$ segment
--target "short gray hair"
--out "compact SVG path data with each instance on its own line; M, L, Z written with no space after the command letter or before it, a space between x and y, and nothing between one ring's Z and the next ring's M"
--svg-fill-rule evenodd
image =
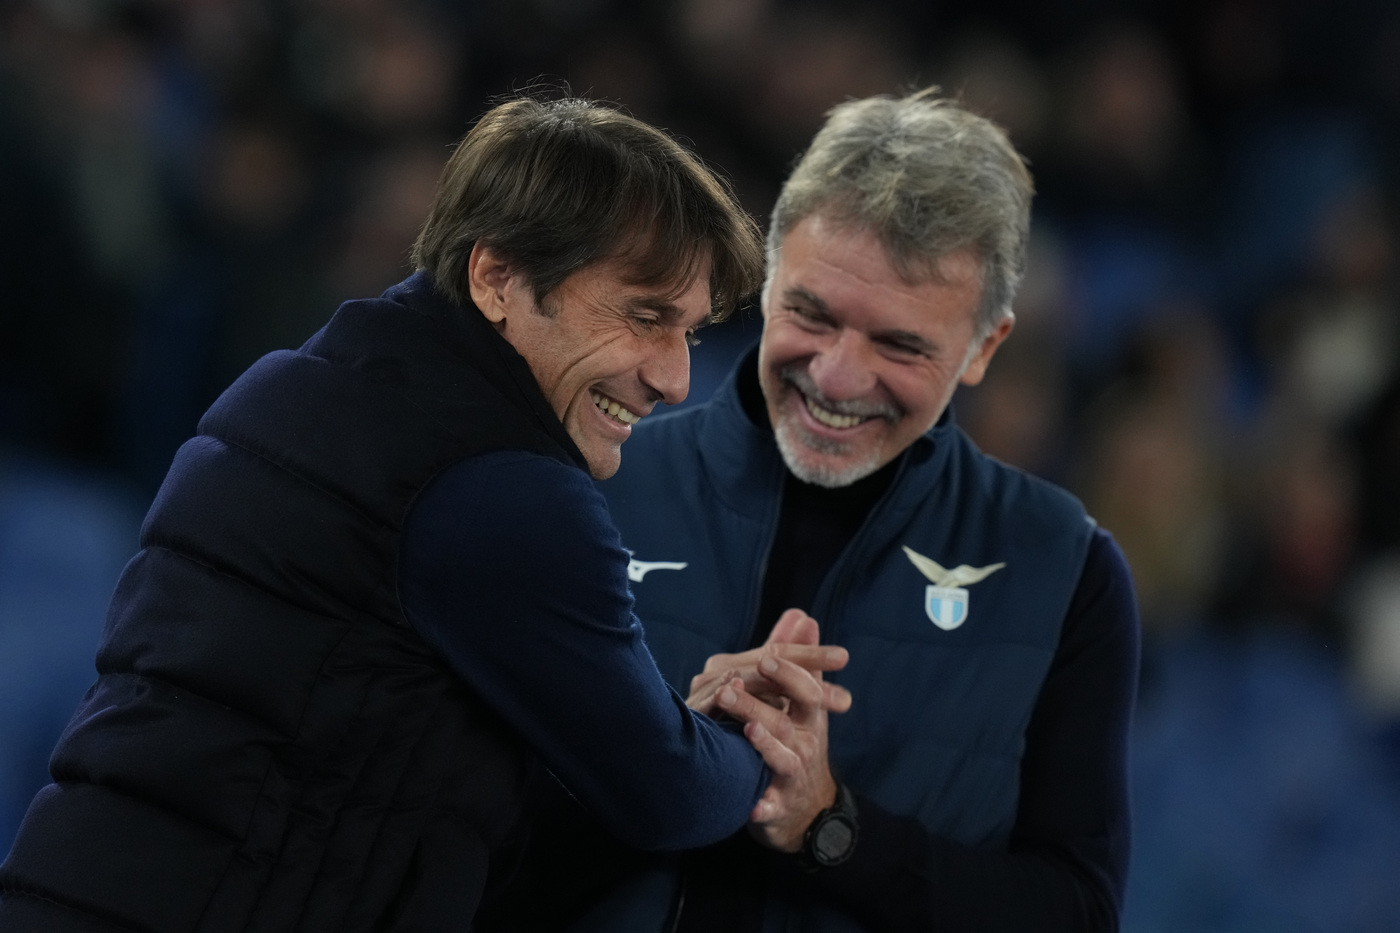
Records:
M912 282L938 276L940 258L969 247L980 259L982 286L976 324L978 337L987 335L1007 316L1024 272L1033 184L1025 162L999 127L942 96L936 85L898 99L887 95L851 101L836 106L785 183L773 211L768 234L770 256L794 225L817 213L835 223L872 231L881 241L900 275Z

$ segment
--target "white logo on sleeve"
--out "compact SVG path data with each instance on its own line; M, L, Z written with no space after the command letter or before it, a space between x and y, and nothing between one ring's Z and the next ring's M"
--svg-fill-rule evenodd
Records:
M970 596L966 587L979 582L1007 565L1003 562L977 568L966 565L960 565L950 570L944 568L939 563L904 546L903 550L911 562L933 585L926 587L924 602L925 611L931 621L941 629L948 631L955 629L965 622L969 613Z
M655 561L640 561L633 557L629 561L627 572L630 582L641 583L646 574L654 570L681 570L687 567L689 563L683 562ZM632 552L628 551L630 557Z

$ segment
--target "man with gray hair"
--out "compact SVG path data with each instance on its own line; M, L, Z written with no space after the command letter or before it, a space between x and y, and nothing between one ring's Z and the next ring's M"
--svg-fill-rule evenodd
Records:
M700 930L1112 930L1118 925L1129 850L1126 743L1138 663L1138 620L1130 576L1120 550L1068 493L981 454L955 424L948 404L958 384L977 385L1013 324L1011 305L1024 269L1032 182L1021 158L998 127L928 90L900 98L859 99L836 107L783 188L771 220L761 340L707 404L638 427L625 465L603 489L632 558L632 586L651 649L668 681L688 691L692 708L746 716L763 700L785 709L808 738L789 742L794 758L783 815L758 811L747 833L668 862L654 862L595 907L585 924L609 928ZM827 675L821 705L790 700L766 675L778 657Z

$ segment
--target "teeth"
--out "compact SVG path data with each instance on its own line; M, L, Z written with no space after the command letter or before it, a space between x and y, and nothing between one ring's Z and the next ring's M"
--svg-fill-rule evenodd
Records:
M836 414L818 406L810 399L804 396L804 400L810 413L820 422L831 427L839 429L853 427L863 420L860 416Z
M603 412L626 424L634 424L641 420L641 416L635 414L616 402L598 393L594 392L591 397L595 405Z

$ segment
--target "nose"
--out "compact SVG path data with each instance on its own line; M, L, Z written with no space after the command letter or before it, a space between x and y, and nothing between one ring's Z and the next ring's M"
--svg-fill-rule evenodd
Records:
M673 334L667 334L666 338L655 345L640 372L641 379L661 400L670 405L678 404L687 397L689 388L690 346L684 329L677 329Z
M877 377L867 358L871 350L865 337L853 329L843 328L811 358L808 368L808 373L818 391L827 398L836 401L866 397L875 389Z

